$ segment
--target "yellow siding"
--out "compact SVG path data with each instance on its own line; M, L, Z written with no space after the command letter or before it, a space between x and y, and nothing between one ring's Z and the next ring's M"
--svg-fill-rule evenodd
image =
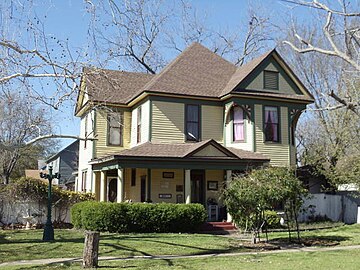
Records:
M176 203L176 197L179 193L184 198L183 192L176 192L176 185L182 185L184 189L184 171L180 169L164 169L166 170L158 169L151 169L151 198L154 203L166 202L169 203ZM174 172L174 178L170 179L161 177L163 176L162 172ZM160 199L158 194L171 194L173 198L169 199Z
M152 101L152 124L151 133L152 142L157 143L179 143L184 142L184 104L180 103L176 103L157 101Z
M292 145L290 145L290 166L295 166L296 164L296 147Z
M256 145L256 151L265 155L270 158L270 165L277 166L288 166L290 161L289 151L290 151L289 147L288 132L288 109L285 107L281 107L280 114L280 121L281 125L280 129L281 137L281 143L264 143L263 126L263 121L262 117L263 117L262 105L257 104L255 107L255 123Z
M125 168L124 171L124 200L130 200L131 198L131 169L129 168Z
M224 186L224 170L206 170L205 173L205 177L206 181L205 185L206 195L206 201L210 198L214 198L219 204L220 206L224 204L219 199ZM218 190L216 191L211 190L207 190L208 181L218 181Z
M258 76L254 78L252 82L246 87L247 89L264 91L262 90L278 93L293 94L297 94L286 80L284 76L280 73L279 74L279 90L272 90L264 89L263 80L263 72L260 72ZM278 70L275 66L275 65L270 62L267 67L263 68L266 70L279 72L281 70Z
M111 154L112 153L120 152L121 150L126 149L130 147L130 143L131 121L131 112L125 111L124 112L123 138L123 146L107 146L107 129L108 125L107 118L107 113L103 111L96 111L96 127L95 131L97 135L97 141L95 141L95 157L99 157Z
M221 143L223 142L223 107L217 106L213 106L203 105L201 108L201 113L202 119L201 126L202 130L201 133L202 140L213 139L218 142Z

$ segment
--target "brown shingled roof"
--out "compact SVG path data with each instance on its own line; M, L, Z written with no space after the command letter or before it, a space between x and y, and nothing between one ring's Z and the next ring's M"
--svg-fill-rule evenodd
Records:
M85 80L86 86L88 91L89 99L93 101L109 102L114 103L127 103L129 99L133 97L135 93L155 76L152 74L129 72L110 70L105 69L85 68L83 72L85 76L86 82Z
M92 164L105 161L104 160L130 157L137 158L135 157L142 158L148 157L157 158L178 158L182 159L187 158L192 158L194 153L202 149L208 145L211 145L215 147L226 154L226 157L214 157L220 159L228 159L250 161L261 161L265 162L270 160L262 154L234 148L228 148L223 146L212 139L204 141L195 143L182 143L176 144L154 143L148 142L132 148L124 150L117 154L109 156L96 159L90 163Z
M172 62L148 83L143 88L141 91L162 92L167 93L191 95L196 95L210 97L217 97L229 80L236 69L236 66L221 57L198 43L194 43L185 50Z
M196 96L219 98L224 96L232 92L261 62L274 53L278 55L276 51L272 50L238 68L233 64L198 43L193 43L168 65L157 75L129 72L98 69L84 69L87 87L90 101L102 101L114 103L127 104L136 97L145 92L174 94ZM236 93L247 94L250 96L262 96L284 98L296 100L312 101L311 94L310 98L304 95L289 95L247 90L242 89Z

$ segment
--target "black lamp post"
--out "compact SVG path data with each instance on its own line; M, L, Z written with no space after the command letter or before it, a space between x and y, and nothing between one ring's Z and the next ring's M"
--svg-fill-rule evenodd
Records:
M47 220L44 228L43 237L43 241L54 241L54 230L53 225L51 220L52 200L52 180L56 178L56 179L60 179L60 174L58 173L52 174L52 170L53 170L52 166L49 166L49 174L44 173L40 171L40 177L49 180L48 193L48 205Z

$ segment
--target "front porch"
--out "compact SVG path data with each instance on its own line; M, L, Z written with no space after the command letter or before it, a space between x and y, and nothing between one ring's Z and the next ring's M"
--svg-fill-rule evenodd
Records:
M119 168L106 170L94 171L93 182L93 191L98 201L122 202L126 201L133 202L172 203L199 203L205 206L208 211L210 221L218 221L227 219L226 212L221 199L221 192L226 186L226 181L231 179L232 170L227 170L173 169L169 168L163 169L137 168Z
M91 161L93 172L91 190L99 201L124 202L124 201L162 203L199 203L205 206L208 212L209 221L231 220L231 217L227 215L221 199L221 193L231 179L233 171L245 171L253 167L258 167L268 163L269 159L260 154L232 148L227 148L212 140L195 143L169 144L158 144L146 143L131 149L127 149L116 155L109 156Z

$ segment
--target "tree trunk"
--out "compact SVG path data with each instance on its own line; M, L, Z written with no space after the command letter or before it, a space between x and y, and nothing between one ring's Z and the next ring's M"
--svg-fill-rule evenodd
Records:
M100 233L96 231L85 231L85 239L83 257L83 268L97 268L98 266L98 257L99 241Z

